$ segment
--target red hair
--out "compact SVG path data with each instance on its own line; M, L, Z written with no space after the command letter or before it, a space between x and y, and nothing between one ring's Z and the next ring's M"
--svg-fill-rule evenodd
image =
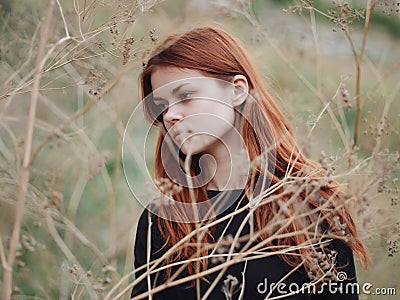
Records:
M206 76L229 81L234 75L241 74L247 78L250 90L255 97L254 101L246 101L241 109L248 119L243 118L241 131L249 156L252 161L261 155L267 149L274 147L275 153L267 155L267 159L275 167L273 172L256 168L257 177L265 176L272 184L279 183L285 176L288 169L292 169L291 175L319 186L317 195L310 196L304 188L299 192L296 200L299 205L306 203L309 210L320 209L315 216L311 215L295 217L281 233L297 232L310 224L314 224L318 214L322 215L327 226L333 228L337 217L346 229L346 242L352 249L359 261L365 266L368 260L368 254L363 244L358 237L355 225L351 216L344 204L345 200L338 184L334 182L325 183L327 171L317 163L306 158L301 152L295 141L288 121L265 88L256 68L238 41L225 31L215 27L200 27L184 33L170 36L157 48L145 67L140 77L143 99L152 93L151 76L156 67L172 67L197 70ZM278 201L269 201L255 209L254 220L255 229L262 231L259 239L263 240L274 235L273 228L266 231L267 226L273 217L282 213L282 205L296 193L280 189L274 193L280 196ZM173 246L195 229L195 224L175 222L159 217L158 225L166 241L166 245ZM303 232L276 240L269 245L299 245L311 240L313 232ZM196 254L196 236L192 236L185 247L178 249L174 256L167 258L166 264L179 259L188 259ZM155 160L155 179L169 178L164 166L166 162L161 163L161 146L165 137L161 129L156 149ZM304 247L295 251L301 255L281 254L281 258L293 266L302 262L303 257L311 257L316 250L311 247ZM164 129L162 118L158 117L152 104L145 102L144 107L145 114L149 120L157 120L153 123ZM174 195L176 201L192 203L188 188L183 188L182 192ZM197 201L207 201L206 185L193 190ZM290 203L284 212L287 218L295 214L297 205ZM212 230L202 237L202 244L214 241ZM170 215L176 213L173 206L168 206L168 210L160 207L161 214ZM248 180L245 190L247 194L255 189L253 181ZM199 249L202 255L208 255L208 249ZM322 209L321 207L328 202L331 209ZM196 173L194 156L192 165L193 173ZM194 272L193 266L189 264L189 274ZM207 260L203 260L203 268L207 267ZM330 213L333 207L335 214Z

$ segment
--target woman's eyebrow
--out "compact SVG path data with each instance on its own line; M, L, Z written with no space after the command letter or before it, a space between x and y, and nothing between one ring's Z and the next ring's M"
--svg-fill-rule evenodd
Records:
M178 93L181 88L191 83L184 83L176 87L172 90L172 94L175 95ZM166 99L162 97L153 97L153 101L166 101Z
M161 97L153 97L153 101L156 102L158 102L167 101L167 100Z
M175 94L179 92L179 91L182 87L187 85L191 83L184 83L176 87L172 90L172 94Z

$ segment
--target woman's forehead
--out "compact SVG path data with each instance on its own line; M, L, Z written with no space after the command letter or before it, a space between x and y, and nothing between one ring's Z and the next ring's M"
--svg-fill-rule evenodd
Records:
M158 97L165 93L169 94L173 94L179 91L183 86L191 87L195 86L200 87L206 84L210 84L210 81L222 81L218 79L205 76L199 71L191 69L182 69L174 67L161 67L152 72L151 77L151 84L153 92L153 96Z
M183 69L175 67L158 67L151 73L151 82L153 89L158 88L162 86L169 85L174 89L174 83L177 84L181 83L186 80L187 81L192 78L205 77L199 71L190 69Z

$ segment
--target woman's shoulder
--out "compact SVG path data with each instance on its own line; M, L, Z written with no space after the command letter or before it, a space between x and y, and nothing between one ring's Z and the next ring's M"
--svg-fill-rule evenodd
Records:
M136 242L140 241L143 245L147 244L148 239L150 236L151 242L152 252L156 252L164 247L165 243L164 235L161 232L159 226L159 217L146 207L142 212L140 216L137 224L136 235Z
M141 213L137 224L137 232L142 231L148 232L147 231L149 227L149 223L151 228L155 227L159 227L157 225L159 216L156 215L149 207L145 207Z

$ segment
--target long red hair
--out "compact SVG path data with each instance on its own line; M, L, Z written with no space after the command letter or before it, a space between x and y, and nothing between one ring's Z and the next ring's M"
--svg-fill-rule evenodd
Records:
M241 109L247 117L242 120L241 131L251 162L262 155L266 149L275 148L273 155L267 154L267 160L275 166L272 172L256 166L256 177L264 176L273 184L279 183L284 177L290 167L292 176L300 177L319 186L317 194L309 195L306 189L297 190L297 203L302 204L306 202L309 210L321 208L316 214L322 215L327 226L333 228L339 219L346 232L346 242L352 249L359 261L365 266L368 260L368 254L363 244L358 237L354 222L344 203L346 199L338 184L333 181L326 181L327 170L317 163L306 158L300 150L295 141L288 121L265 88L256 68L238 41L228 33L217 27L200 27L184 33L170 36L157 48L147 63L140 77L143 100L152 93L151 76L156 67L173 67L197 70L206 76L228 81L237 74L242 74L247 78L250 90L254 96L254 101L246 101ZM282 214L282 207L295 193L278 189L274 195L281 195L278 201L271 201L259 206L254 212L254 228L262 232L259 239L263 240L274 235L276 229L267 226L274 215ZM173 246L196 228L194 223L172 222L167 218L158 218L158 225L166 241L166 246ZM155 157L155 179L168 178L170 174L165 169L166 160L161 161L161 146L166 135L160 130ZM167 264L176 260L193 258L197 251L196 246L197 240L195 235L189 239L187 246L180 247L175 254L166 259ZM269 245L299 245L311 240L313 229L275 240ZM294 218L280 233L297 232L310 224L315 224L315 215L305 215ZM316 250L312 247L302 247L295 252L301 255L281 254L281 258L293 266L300 263L306 257L311 257ZM163 130L163 122L150 102L145 102L144 107L145 115ZM189 189L184 187L181 192L173 196L176 201L191 203ZM206 185L193 189L197 201L207 201ZM286 217L296 214L296 204L292 202L283 210ZM160 213L170 216L176 213L173 205L166 208L160 207ZM213 231L201 236L203 245L213 241ZM255 189L253 180L248 180L245 189L247 194ZM192 175L196 173L196 155L192 161ZM200 251L201 255L208 255L208 250L203 247ZM194 265L188 264L189 274L194 272ZM329 209L321 209L322 204L329 202ZM207 260L202 260L203 268L207 267ZM305 268L309 266L306 259Z

